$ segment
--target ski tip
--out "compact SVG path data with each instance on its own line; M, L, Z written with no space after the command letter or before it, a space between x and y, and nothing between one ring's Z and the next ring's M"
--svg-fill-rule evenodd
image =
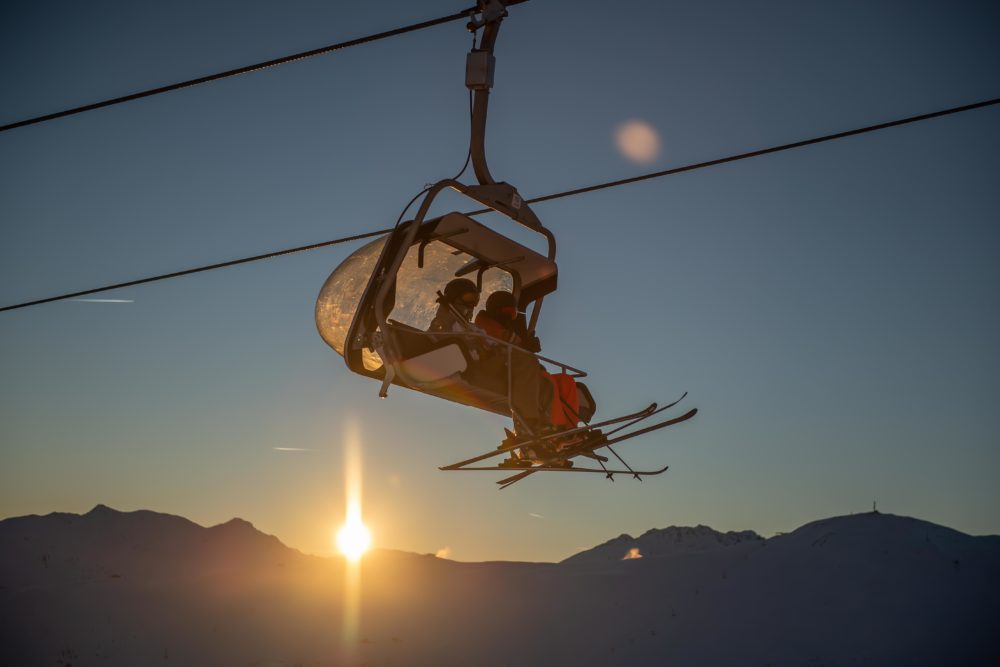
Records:
M693 417L699 413L699 408L693 408L682 415L677 419L681 420L685 420Z

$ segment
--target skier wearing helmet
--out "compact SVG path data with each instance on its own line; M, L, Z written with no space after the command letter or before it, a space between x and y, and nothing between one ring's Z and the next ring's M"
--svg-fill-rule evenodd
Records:
M450 281L438 295L437 302L439 306L436 314L432 321L428 330L437 333L459 333L469 331L472 327L471 323L473 310L478 304L480 295L476 285L470 280L462 278L457 278Z
M535 336L528 333L524 317L518 310L515 298L511 292L503 290L497 290L487 300L485 309L476 316L475 324L495 338L509 342L531 352L538 353L541 349L540 340Z
M544 379L542 391L553 398L545 403L548 407L545 430L575 428L580 421L589 421L597 406L587 387L565 373L551 374L546 371L536 362L533 369ZM518 312L515 297L510 292L501 290L493 293L487 300L486 308L478 314L475 321L476 325L494 337L536 353L541 349L539 339L527 331L523 314ZM581 393L584 400L581 405Z
M548 383L543 381L542 369L533 356L515 349L509 350L480 336L473 335L467 337L468 347L475 362L463 375L467 381L496 393L508 394L508 375L511 379L510 396L517 429L527 428L527 435L540 433L549 426L542 405L548 403L543 391L550 397ZM438 310L428 330L435 333L460 334L465 333L480 334L489 333L471 322L473 312L479 301L480 294L474 282L458 277L448 283L438 297Z

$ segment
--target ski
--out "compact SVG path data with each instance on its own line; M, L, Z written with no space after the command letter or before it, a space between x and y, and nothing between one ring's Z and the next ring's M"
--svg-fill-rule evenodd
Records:
M612 481L615 481L614 475L630 475L638 479L652 475L657 475L666 471L669 466L664 466L658 470L609 470L605 468L539 468L537 472L561 470L567 472L599 472ZM502 491L515 482L519 482L536 470L519 473L512 477L508 477L497 482L500 486L499 490Z
M570 449L563 453L567 456L577 456L619 443L632 438L686 421L698 414L698 408L693 408L680 416L657 423L625 434L617 437L605 440L591 447L582 447L578 450Z
M553 438L574 435L581 432L632 420L641 420L653 415L657 412L657 403L654 402L642 410L594 424L581 426L571 429L550 434L537 438L503 445L490 451L462 461L439 467L440 470L454 470L496 456L506 453L518 448L530 446Z
M661 474L667 470L669 466L665 466L661 468L653 470L635 470L633 471L621 469L588 468L542 465L521 469L517 476L525 473L544 472L570 472L593 473L603 473L609 475L630 475L649 476ZM506 467L502 466L480 466L464 468L463 470L474 471L509 471L517 470L517 468ZM504 483L507 480L498 480L498 484Z
M444 466L439 467L440 470L457 470L474 463L524 447L529 447L556 438L562 438L612 425L626 423L613 430L612 433L617 432L675 406L688 395L685 391L678 399L664 406L660 407L654 402L642 410L636 412L600 422L550 434L541 437L503 445L493 450L468 459Z
M532 471L525 471L513 476L497 481L497 484L500 484L499 490L502 490L508 486L532 474Z
M556 467L546 465L547 462L566 460L573 457L592 453L596 450L657 430L689 420L698 413L698 408L694 408L683 415L610 439L604 439L600 443L590 447L582 447L575 451L571 449L563 452L561 456L554 457L544 460L541 465L526 469L513 476L498 481L501 490L539 470L557 469ZM637 475L645 474L636 471ZM574 468L564 468L569 471ZM622 474L631 474L626 471Z

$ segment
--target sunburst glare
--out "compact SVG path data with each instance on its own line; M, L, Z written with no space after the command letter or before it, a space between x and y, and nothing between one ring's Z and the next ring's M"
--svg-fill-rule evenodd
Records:
M372 541L371 533L362 520L362 482L361 443L356 424L350 423L346 427L344 473L346 513L345 522L338 530L334 540L337 548L346 558L343 610L343 650L347 652L342 656L346 662L353 663L354 657L353 650L359 638L360 626L361 579L362 557L369 548Z
M336 537L336 544L340 552L352 561L357 561L368 549L371 543L371 532L364 524L361 518L360 500L352 499L349 503L346 523L338 530Z

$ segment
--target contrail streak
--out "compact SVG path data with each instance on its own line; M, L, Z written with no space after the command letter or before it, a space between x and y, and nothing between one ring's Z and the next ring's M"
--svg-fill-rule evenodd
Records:
M126 299L73 299L73 301L91 303L134 303L134 300Z

